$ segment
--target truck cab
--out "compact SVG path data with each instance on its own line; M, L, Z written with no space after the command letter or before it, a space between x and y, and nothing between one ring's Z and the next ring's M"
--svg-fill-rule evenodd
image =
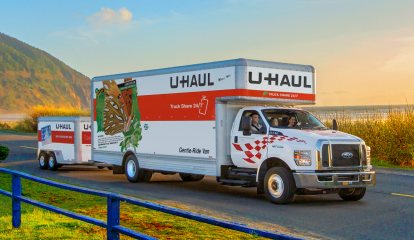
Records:
M299 108L275 107L256 107L245 107L239 110L233 122L230 140L231 160L234 166L227 166L227 170L222 171L223 175L219 180L226 184L226 180L241 180L239 184L247 186L258 186L258 193L265 193L270 201L274 203L289 203L295 195L333 193L338 193L344 200L359 200L364 196L366 187L375 186L375 173L371 171L370 158L370 149L363 140L355 136L335 130L331 130L309 112Z

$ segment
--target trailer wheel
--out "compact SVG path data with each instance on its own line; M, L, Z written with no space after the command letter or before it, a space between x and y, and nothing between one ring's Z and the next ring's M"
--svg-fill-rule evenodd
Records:
M264 188L267 199L271 202L277 204L286 204L292 201L295 195L295 189L296 187L294 179L292 175L286 168L282 167L273 167L267 171L266 176L265 174Z
M363 198L367 189L364 187L361 188L350 188L340 189L340 190L338 194L343 200L348 201L357 201Z
M179 173L180 176L183 181L201 181L204 177L204 175L192 174L183 173Z
M127 179L131 182L149 182L152 177L152 172L148 170L141 169L139 168L139 164L135 156L133 155L129 155L131 156L128 156L125 162L125 172Z
M55 155L56 154L53 153L49 154L48 165L49 165L49 169L53 171L56 171L59 167L59 166L56 160Z
M113 170L113 167L111 166L106 167L109 169L107 170Z
M103 166L99 166L96 168L100 169L104 169L104 167Z
M39 156L39 164L41 169L47 169L48 167L48 157L47 153L43 152L41 152Z

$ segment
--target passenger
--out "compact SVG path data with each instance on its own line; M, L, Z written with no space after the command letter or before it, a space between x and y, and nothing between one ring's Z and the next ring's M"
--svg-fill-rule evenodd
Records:
M299 122L296 123L296 119L295 116L290 116L288 121L288 125L286 126L291 127L299 126L302 124Z
M255 133L258 133L262 127L259 123L259 117L258 113L253 113L249 116L252 118L251 131Z
M270 119L270 122L272 126L277 127L278 125L278 119L274 117Z

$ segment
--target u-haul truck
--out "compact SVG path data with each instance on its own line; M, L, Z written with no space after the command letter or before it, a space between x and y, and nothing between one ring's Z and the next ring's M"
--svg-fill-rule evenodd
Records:
M101 164L94 164L91 160L91 122L89 117L40 117L38 120L38 157L40 168L45 169L55 170L64 165L96 165L100 168L109 165Z
M339 131L329 129L310 113L299 108L283 107L277 105L297 105L314 104L316 83L314 67L310 66L240 59L186 66L97 77L92 79L92 159L98 162L112 164L116 175L124 173L130 182L145 182L150 180L153 173L173 174L178 172L183 181L199 181L206 175L216 176L219 183L230 185L257 188L258 193L264 193L271 202L281 204L290 202L295 195L331 193L337 193L345 200L359 200L365 195L366 187L375 186L375 173L371 170L369 150L362 139Z

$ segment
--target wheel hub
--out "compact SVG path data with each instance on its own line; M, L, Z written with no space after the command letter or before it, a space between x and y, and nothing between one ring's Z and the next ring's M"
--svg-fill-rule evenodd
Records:
M49 159L49 165L52 169L54 166L54 159L55 158L51 157Z
M43 167L45 165L45 161L44 156L40 156L40 160L39 158L40 161L40 165Z
M130 160L127 164L127 172L129 177L134 177L136 173L136 166L134 161L132 160Z
M282 179L278 174L274 174L269 178L268 183L268 188L270 193L273 197L278 198L283 194L284 190L284 184Z

